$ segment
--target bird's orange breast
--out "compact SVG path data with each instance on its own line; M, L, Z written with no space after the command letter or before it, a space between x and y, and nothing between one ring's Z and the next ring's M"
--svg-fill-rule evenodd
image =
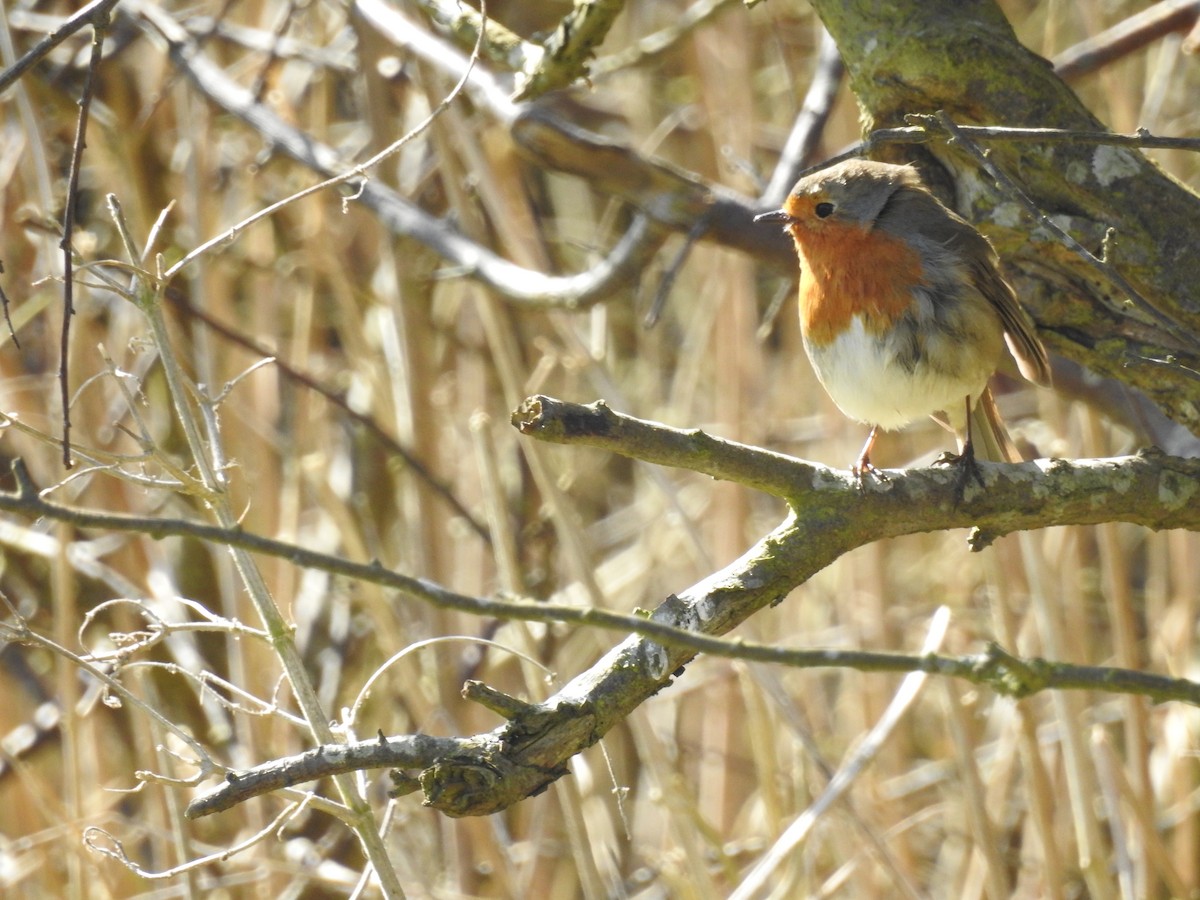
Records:
M912 289L924 282L920 255L902 240L883 234L854 227L830 223L818 229L792 229L801 261L800 296L801 325L806 338L816 346L826 346L847 328L855 315L861 315L865 332L875 335L883 335L914 304Z

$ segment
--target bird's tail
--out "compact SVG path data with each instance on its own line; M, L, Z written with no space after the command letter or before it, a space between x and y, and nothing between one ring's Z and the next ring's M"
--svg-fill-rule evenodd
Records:
M1008 433L1000 414L989 386L984 391L970 412L970 434L977 459L986 461L1015 463L1024 461L1023 456Z

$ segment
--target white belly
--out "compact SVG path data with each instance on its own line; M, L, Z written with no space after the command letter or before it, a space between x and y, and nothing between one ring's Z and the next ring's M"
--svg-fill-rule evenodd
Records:
M860 317L855 316L849 329L829 344L819 348L805 339L805 347L819 379L839 409L850 418L888 430L897 429L915 420L944 410L953 424L965 422L965 400L969 395L973 404L983 390L995 366L995 359L982 359L977 352L969 352L959 343L936 337L923 348L925 354L913 365L906 365L899 360L900 348L866 333ZM949 365L936 367L928 363L931 350L934 356Z

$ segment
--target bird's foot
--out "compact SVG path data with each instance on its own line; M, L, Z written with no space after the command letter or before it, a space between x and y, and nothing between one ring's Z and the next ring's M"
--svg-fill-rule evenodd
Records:
M870 477L882 483L890 480L884 471L879 469L871 462L867 453L863 453L851 466L851 472L855 479L860 490L865 489L866 478Z
M977 461L972 443L968 440L960 454L955 454L948 451L944 453L935 460L933 465L950 466L956 468L955 489L955 506L960 505L963 499L968 482L974 479L982 489L986 486L982 472Z

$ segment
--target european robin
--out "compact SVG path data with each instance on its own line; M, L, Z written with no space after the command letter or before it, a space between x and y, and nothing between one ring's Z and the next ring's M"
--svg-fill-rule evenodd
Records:
M1019 462L1021 458L1000 420L988 383L1000 360L1005 341L1024 378L1043 386L1051 382L1047 355L1012 287L1000 273L997 254L985 236L931 194L912 167L854 158L804 177L795 185L781 209L758 216L755 221L782 223L793 239L800 261L799 306L803 343L819 380L843 414L872 427L853 472L877 474L869 458L878 430L895 430L918 418L941 412L960 438L962 462L971 467L975 458Z

